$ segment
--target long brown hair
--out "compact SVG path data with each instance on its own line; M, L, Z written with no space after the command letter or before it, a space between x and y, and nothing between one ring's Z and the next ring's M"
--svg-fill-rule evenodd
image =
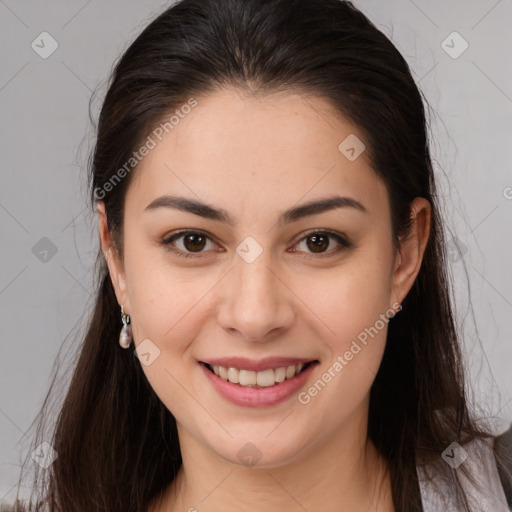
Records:
M438 460L448 444L493 437L472 419L467 402L458 336L454 320L444 238L429 147L424 97L414 81L407 63L389 39L349 2L338 0L183 0L167 9L143 30L116 64L100 114L95 148L90 163L90 199L93 210L98 199L104 201L114 249L123 257L123 215L125 194L136 171L136 165L112 186L108 186L155 127L189 99L213 92L221 86L235 86L256 94L300 90L328 99L334 107L362 130L374 171L385 181L390 199L394 244L407 232L411 200L424 196L432 204L432 226L421 269L399 315L390 322L385 353L371 390L368 435L388 462L396 511L421 510L416 464ZM97 293L80 351L49 442L59 456L46 471L36 471L30 506L46 504L44 510L67 512L140 512L173 481L182 463L175 419L152 390L133 351L119 349L120 311L101 249L97 259ZM461 501L461 510L470 510L459 482L455 479ZM42 441L40 434L33 445Z

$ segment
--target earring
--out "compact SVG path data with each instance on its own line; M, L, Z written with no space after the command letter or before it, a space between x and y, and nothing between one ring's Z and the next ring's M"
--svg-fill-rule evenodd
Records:
M126 349L130 346L132 339L132 329L130 323L130 316L124 313L123 305L121 307L121 311L123 326L120 333L119 339L119 343L122 348Z

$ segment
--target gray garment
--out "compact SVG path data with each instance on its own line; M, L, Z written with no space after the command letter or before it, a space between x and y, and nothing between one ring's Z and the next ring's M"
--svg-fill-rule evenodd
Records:
M495 459L491 445L481 440L475 440L462 447L455 443L446 449L438 463L427 466L417 466L417 471L424 512L457 512L464 510L458 501L453 482L453 474L456 472L466 492L469 503L475 512L510 512L499 476ZM472 484L462 470L462 465L467 469L479 485L478 489Z

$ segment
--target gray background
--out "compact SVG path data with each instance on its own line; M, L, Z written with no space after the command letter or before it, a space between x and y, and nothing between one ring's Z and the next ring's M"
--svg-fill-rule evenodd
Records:
M0 224L1 228L0 301L0 500L12 500L24 447L30 436L28 429L40 407L55 370L53 364L65 339L71 354L76 347L92 302L92 266L98 245L96 217L87 207L86 165L94 134L88 115L88 102L97 86L99 96L92 106L96 116L112 65L141 29L169 3L155 0L143 2L114 0L109 2L49 0L44 2L0 0L0 109L1 151ZM464 347L477 407L482 415L496 415L496 429L503 430L512 419L511 331L512 327L511 223L512 215L512 60L512 1L504 0L411 1L355 0L355 4L393 41L409 63L418 82L434 111L432 117L432 149L444 204L445 218L451 230L450 254L456 289L458 318L465 333ZM30 46L45 30L58 42L58 49L45 60ZM445 52L461 52L463 40L447 36L456 30L470 46L457 59ZM479 336L468 312L472 303ZM468 299L465 268L471 290L471 304ZM49 39L45 39L45 50L50 49Z

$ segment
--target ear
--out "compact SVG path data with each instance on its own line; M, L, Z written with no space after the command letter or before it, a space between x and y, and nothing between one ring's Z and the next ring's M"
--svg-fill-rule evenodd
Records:
M108 228L104 202L102 201L96 201L99 224L99 231L101 247L107 261L110 277L114 288L118 303L123 306L126 314L129 314L130 308L125 276L124 267L118 256L117 252L112 242Z
M410 232L407 237L400 239L400 248L396 255L392 281L392 289L396 302L401 303L409 292L419 272L421 265L425 249L430 235L431 211L431 205L425 198L417 197L411 203L410 211L411 211L410 217L411 221Z

